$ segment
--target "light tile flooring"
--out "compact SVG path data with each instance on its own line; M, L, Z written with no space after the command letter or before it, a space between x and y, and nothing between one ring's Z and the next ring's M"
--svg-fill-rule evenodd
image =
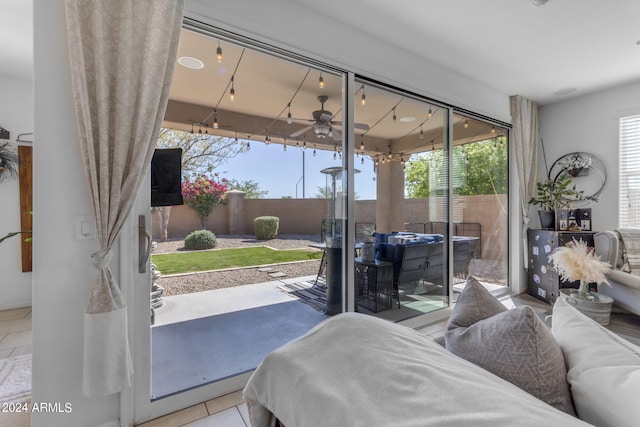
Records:
M32 336L31 332L32 328L31 308L19 308L4 311L0 311L0 359L14 357L32 353ZM0 427L30 427L29 413L0 413Z
M251 427L247 407L243 401L241 391L237 391L152 420L139 425L141 427ZM12 357L31 353L31 312L29 308L0 311L0 358ZM505 299L504 305L511 306L530 305L536 312L544 314L552 307L530 296L524 294ZM435 339L443 336L446 320L417 330L422 334ZM0 418L0 427L28 427L30 424L29 417L23 418ZM623 331L636 337L640 337L639 320L634 316L633 321L623 320L624 325L627 329Z

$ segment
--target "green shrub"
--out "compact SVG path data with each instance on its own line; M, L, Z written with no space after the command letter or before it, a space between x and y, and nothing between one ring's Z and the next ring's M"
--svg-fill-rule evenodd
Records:
M254 225L256 237L259 240L266 240L275 238L277 235L279 227L279 218L274 216L262 216L254 219Z
M189 234L185 239L184 244L186 249L198 250L209 249L215 248L217 244L216 236L211 231L207 230L197 230Z

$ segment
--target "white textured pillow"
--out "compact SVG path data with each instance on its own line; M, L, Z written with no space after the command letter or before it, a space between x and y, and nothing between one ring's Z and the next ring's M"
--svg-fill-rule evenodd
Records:
M553 307L552 332L563 351L568 369L568 377L574 404L579 418L600 427L638 426L640 422L640 405L638 401L640 394L640 348L614 334L583 314L566 302L564 298L559 298Z

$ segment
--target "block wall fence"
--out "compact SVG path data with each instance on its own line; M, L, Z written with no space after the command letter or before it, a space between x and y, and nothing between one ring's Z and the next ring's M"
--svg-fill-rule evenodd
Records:
M275 216L279 218L279 234L300 234L320 236L322 220L328 217L327 200L319 198L305 199L244 199L244 192L229 192L226 203L215 207L207 220L207 228L217 235L254 235L254 218L261 216ZM479 196L455 196L453 222L477 223L481 224L482 259L502 260L506 256L507 232L507 195L481 195ZM405 223L419 224L430 222L444 221L441 198L426 198L404 199ZM197 213L187 205L171 207L168 231L168 239L181 239L191 232L201 228ZM375 223L376 200L355 200L356 223ZM160 240L160 223L158 213L153 212L152 233L155 240Z

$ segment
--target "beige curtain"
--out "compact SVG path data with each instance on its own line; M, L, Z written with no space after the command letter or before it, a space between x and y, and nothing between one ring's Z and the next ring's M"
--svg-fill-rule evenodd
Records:
M110 395L129 386L133 371L127 333L126 305L118 284L109 269L112 247L135 199L149 165L166 107L174 68L184 7L184 0L66 0L67 27L73 91L81 150L95 217L100 250L90 256L98 273L91 292L84 320L84 347L83 394L88 397Z
M520 200L522 216L522 223L525 263L525 269L527 265L527 231L531 220L529 216L529 206L528 202L536 191L538 152L538 107L536 103L521 96L510 96L510 107L512 119L512 129L519 184Z

